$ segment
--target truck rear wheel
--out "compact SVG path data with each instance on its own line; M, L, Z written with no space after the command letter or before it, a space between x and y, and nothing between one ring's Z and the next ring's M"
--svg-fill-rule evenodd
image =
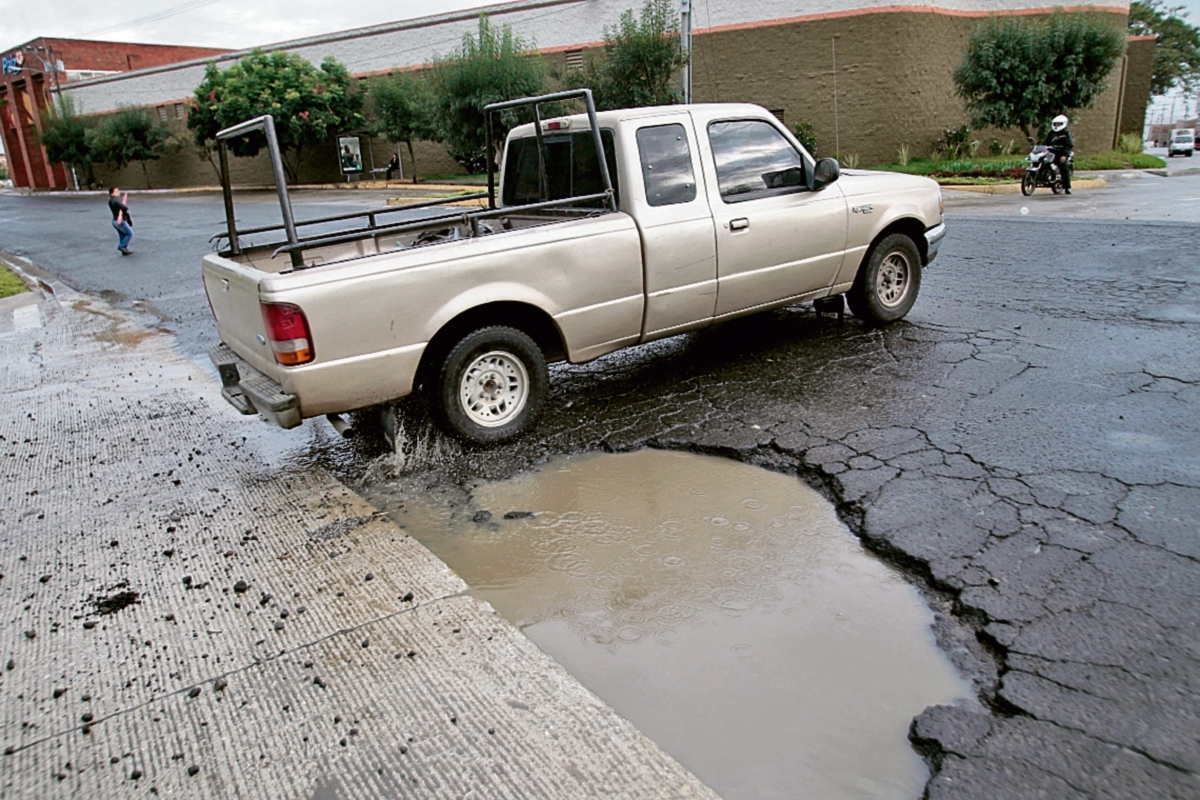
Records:
M442 365L436 387L436 405L439 416L451 432L468 441L480 444L498 443L519 435L537 417L548 387L548 372L544 355L532 338L520 330L505 326L490 326L470 332L451 349Z
M916 244L907 235L898 233L887 236L874 247L861 267L847 298L852 314L870 324L885 324L897 321L906 315L914 303L919 290L921 275L921 259Z

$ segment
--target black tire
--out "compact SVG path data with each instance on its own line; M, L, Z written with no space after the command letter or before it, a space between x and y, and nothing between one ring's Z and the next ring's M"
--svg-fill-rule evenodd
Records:
M1036 187L1036 174L1031 171L1027 171L1022 178L1021 187L1021 191L1024 196L1030 196L1033 194Z
M888 324L902 319L914 304L920 287L922 267L919 250L911 238L905 234L897 233L885 237L874 246L859 270L852 288L847 294L848 303L854 316L870 324Z
M467 441L479 444L494 444L513 438L525 430L538 415L547 391L549 379L545 357L533 339L521 330L505 326L490 326L470 332L451 348L443 362L433 389L437 415L448 431Z
M1061 193L1064 190L1062 182L1059 180L1053 183L1051 187L1053 193L1057 195Z

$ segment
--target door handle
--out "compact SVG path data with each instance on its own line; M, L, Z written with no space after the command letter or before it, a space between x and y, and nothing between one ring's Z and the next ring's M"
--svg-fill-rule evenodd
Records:
M738 218L730 220L729 225L730 229L734 231L748 229L750 224L748 218Z

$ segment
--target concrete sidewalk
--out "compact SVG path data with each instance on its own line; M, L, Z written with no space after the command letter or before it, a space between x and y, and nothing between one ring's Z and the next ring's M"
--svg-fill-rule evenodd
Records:
M324 472L273 467L234 424L209 376L171 350L169 337L141 328L95 298L33 296L0 310L0 604L0 737L3 797L171 797L715 798L715 794L582 686L486 604L466 595L464 582L409 536Z

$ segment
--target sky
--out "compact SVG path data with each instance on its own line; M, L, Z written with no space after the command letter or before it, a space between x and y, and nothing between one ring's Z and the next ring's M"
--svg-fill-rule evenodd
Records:
M8 48L40 36L163 44L189 45L240 49L358 27L496 4L499 0L359 0L352 2L331 2L327 0L146 0L136 3L116 3L93 0L46 0L37 3L26 0L0 0L0 48ZM630 5L640 5L641 0L630 0Z

